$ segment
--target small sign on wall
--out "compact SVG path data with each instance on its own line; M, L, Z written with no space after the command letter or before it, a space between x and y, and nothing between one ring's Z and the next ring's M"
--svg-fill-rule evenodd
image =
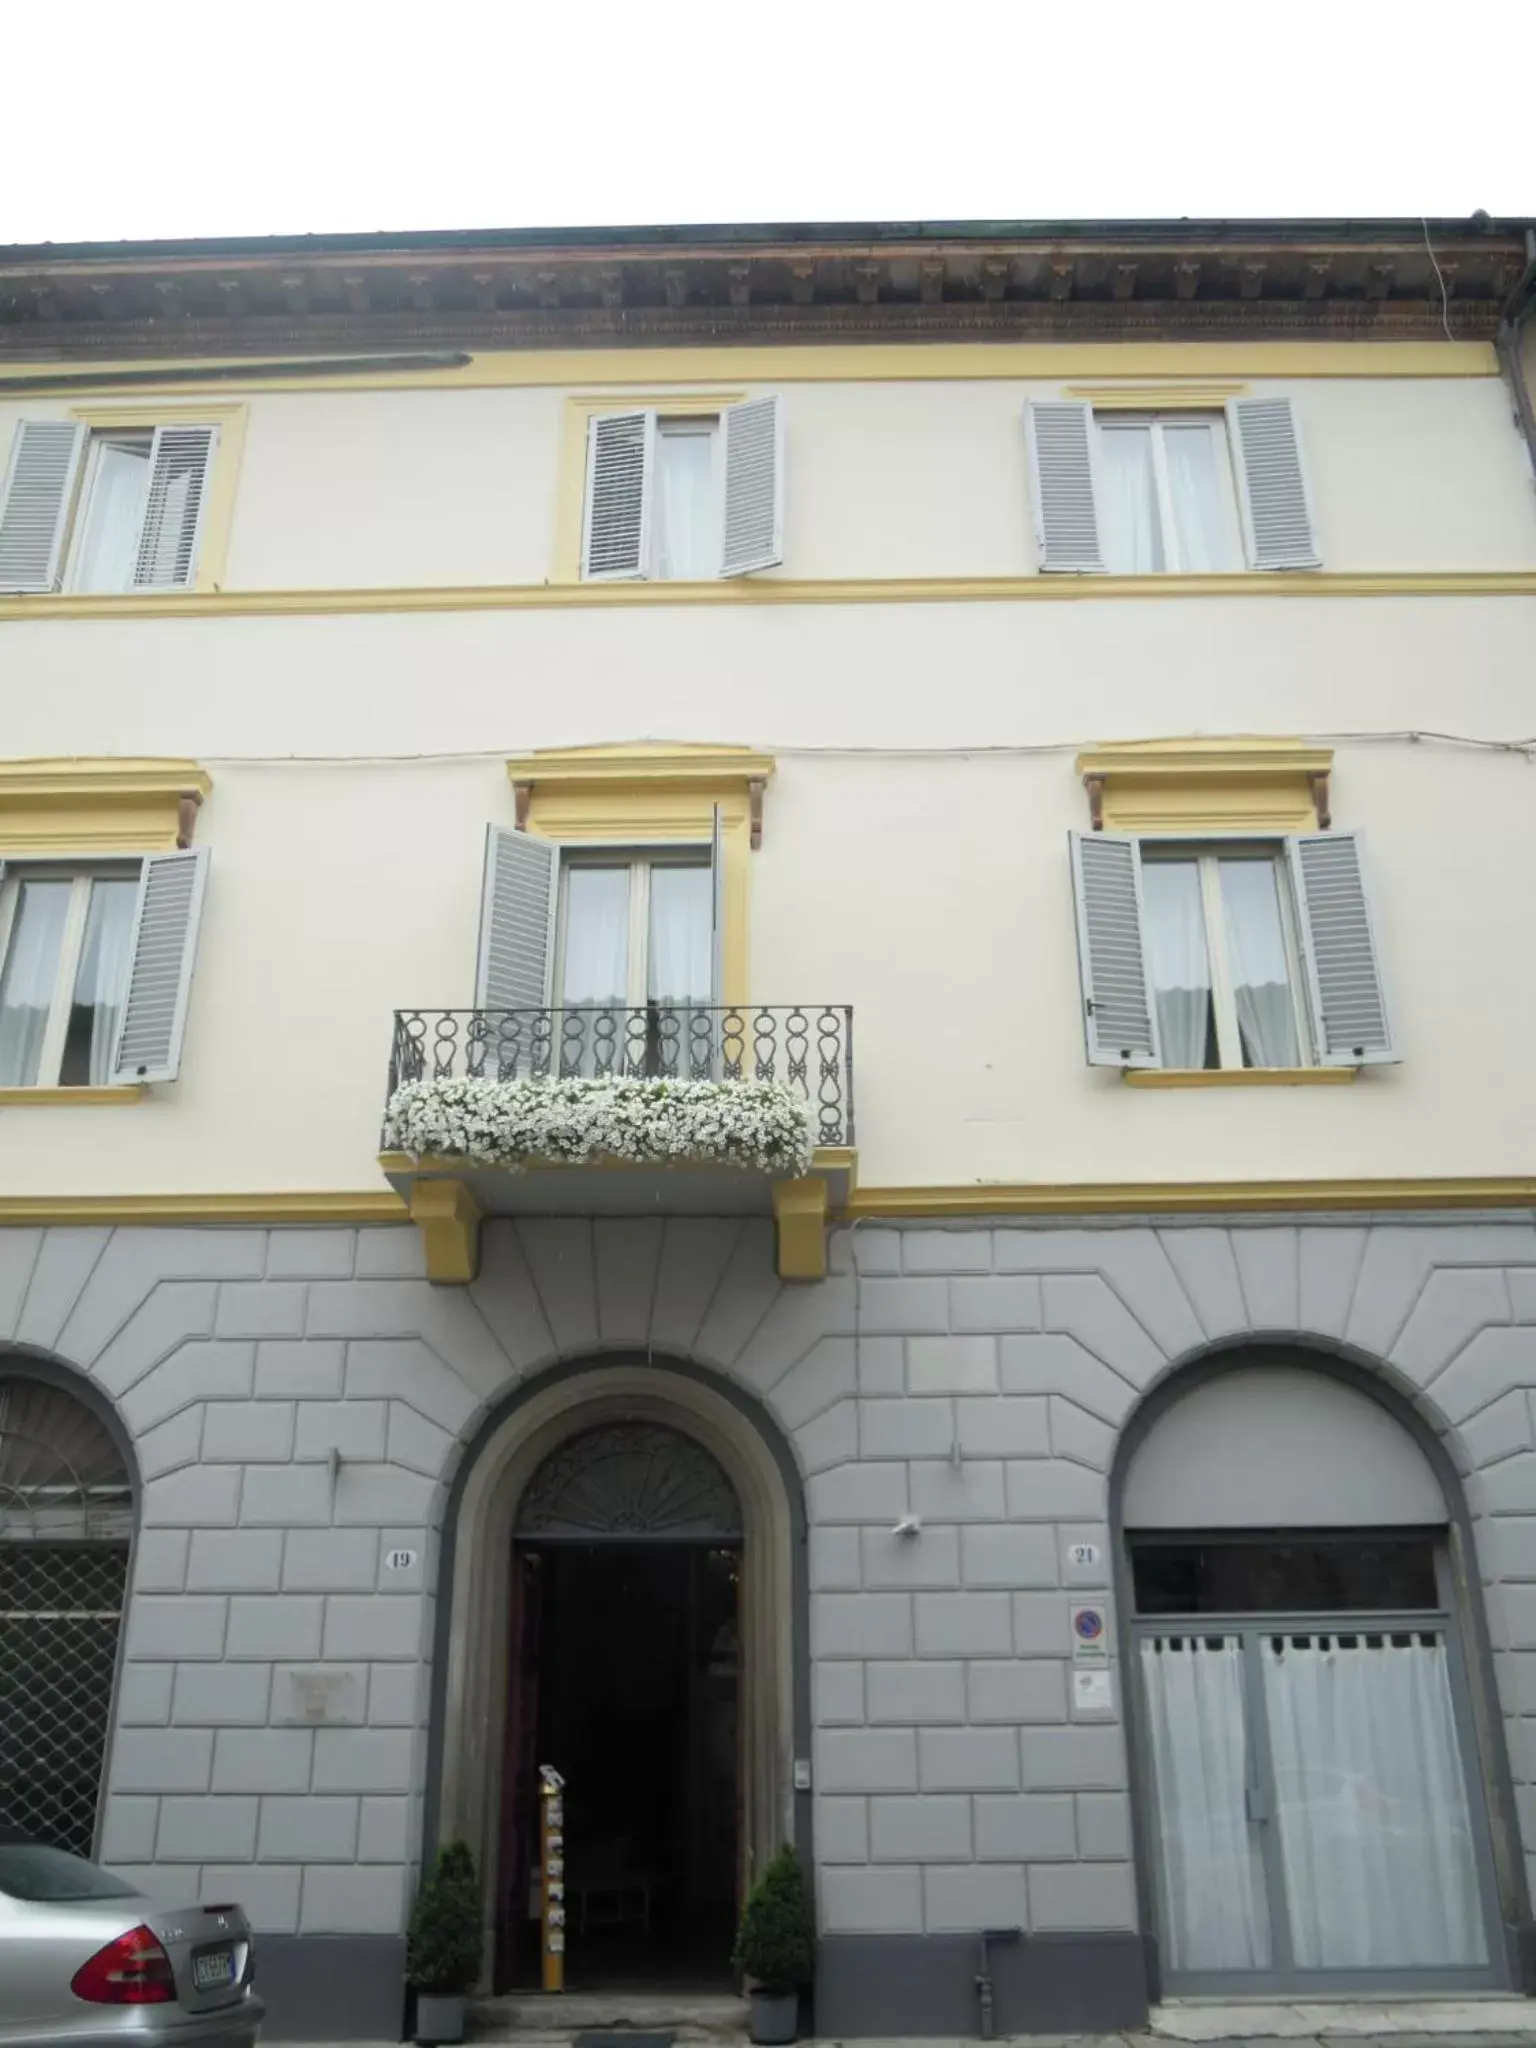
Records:
M1073 1670L1073 1706L1076 1713L1111 1713L1114 1709L1113 1673L1107 1668L1086 1667Z
M1071 1615L1072 1653L1075 1662L1105 1664L1108 1660L1107 1612L1102 1605L1088 1604L1073 1607Z

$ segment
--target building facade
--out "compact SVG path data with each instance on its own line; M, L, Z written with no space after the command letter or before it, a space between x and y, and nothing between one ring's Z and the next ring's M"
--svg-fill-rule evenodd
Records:
M403 1929L422 1853L462 1834L484 1873L488 1992L538 1981L537 1772L566 1776L568 1982L724 1982L740 1890L785 1839L815 1876L821 2033L972 2033L983 1968L1002 2032L1130 2027L1164 1993L1529 1989L1536 1770L1536 1114L1527 1074L1536 515L1528 439L1530 232L1473 223L572 233L0 250L0 683L0 1575L0 1814L166 1890L240 1898L255 1919L275 2032L392 2036L400 2026ZM677 1124L636 1140L603 1077L647 1082Z

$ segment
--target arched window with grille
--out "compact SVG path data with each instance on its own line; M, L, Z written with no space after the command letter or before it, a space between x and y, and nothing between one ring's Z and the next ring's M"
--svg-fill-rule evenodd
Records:
M90 1857L95 1840L133 1525L133 1490L124 1459L103 1422L86 1403L53 1382L15 1372L0 1357L0 1703L0 1831L12 1829Z

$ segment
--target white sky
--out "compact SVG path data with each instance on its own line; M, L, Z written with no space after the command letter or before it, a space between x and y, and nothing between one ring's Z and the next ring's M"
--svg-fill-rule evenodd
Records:
M1024 0L765 0L757 7L685 0L375 0L343 7L338 0L55 0L52 6L15 1L1 12L0 242L434 228L722 221L1401 214L1536 213L1536 149L1524 83L1536 46L1531 7L1495 0L1447 13L1417 0L1141 0Z

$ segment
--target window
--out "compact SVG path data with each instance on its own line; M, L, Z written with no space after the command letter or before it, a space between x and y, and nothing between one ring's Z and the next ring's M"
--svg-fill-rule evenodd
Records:
M0 914L6 925L4 964L0 972L0 1087L106 1085L110 1076L127 983L129 951L138 886L137 870L106 869L72 875L40 870L7 883Z
M708 1006L713 997L713 887L707 848L696 855L685 852L612 857L572 854L563 864L555 982L559 1005L624 1008Z
M1185 414L1160 417L1110 413L1096 415L1101 546L1106 570L1112 574L1207 573L1240 568L1242 560L1225 423L1220 415Z
M1328 831L1289 834L1281 839L1183 841L1096 830L1070 837L1087 1055L1091 1064L1182 1073L1267 1074L1311 1068L1348 1068L1396 1061L1359 834Z
M587 424L587 468L580 571L588 579L706 580L748 573L782 561L782 438L779 400L771 396L705 410L695 402L676 414L655 408L590 414Z
M1230 1068L1286 1068L1311 1064L1294 919L1287 879L1275 848L1234 848L1229 851L1165 850L1144 842L1142 876L1147 956L1164 1065L1179 1070Z
M1311 506L1292 403L1286 398L1237 398L1221 409L1156 412L1099 411L1080 401L1031 401L1027 408L1029 473L1040 569L1046 573L1210 574L1236 569L1293 570L1320 566Z
M66 866L56 863L9 866L0 889L0 1089L72 1089L176 1078L207 862L206 851L151 854L140 862Z
M74 420L31 420L18 424L0 498L0 592L70 590L98 593L190 587L195 581L211 471L221 432L219 424L152 424L93 428Z

